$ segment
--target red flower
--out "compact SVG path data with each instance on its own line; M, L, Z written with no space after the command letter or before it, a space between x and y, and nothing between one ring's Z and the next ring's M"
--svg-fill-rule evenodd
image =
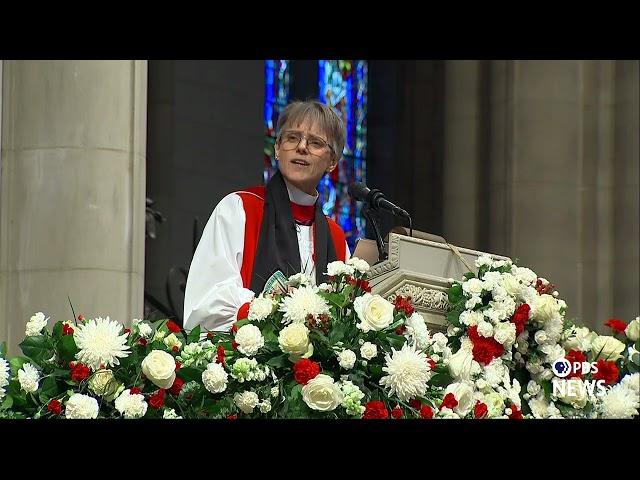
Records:
M57 400L53 399L48 403L47 407L48 411L56 415L60 415L62 411L62 403Z
M359 280L359 285L361 289L365 292L371 292L371 288L368 281L364 280Z
M131 329L129 328L125 328L123 331L123 333L130 333L131 331Z
M399 312L404 311L407 316L411 316L415 310L411 303L411 296L405 297L397 295L394 301L395 310Z
M235 420L239 417L235 414L227 416L227 419L230 420Z
M474 408L474 418L478 419L485 418L488 413L488 409L487 405L478 401L477 402Z
M398 335L402 335L404 334L406 330L406 326L404 325L400 325L395 329L395 333Z
M510 419L522 420L523 418L522 412L518 409L516 405L512 404L511 404L509 408L511 408L512 412L509 416Z
M135 387L135 386L130 389L130 395L139 394L141 393L141 389L139 387Z
M178 325L174 322L170 320L169 320L166 325L169 330L174 333L179 333L181 330L180 326Z
M422 419L432 419L433 417L433 411L431 407L427 405L423 405L420 410L420 414Z
M365 411L363 417L365 419L388 419L389 413L382 401L369 401L365 406Z
M178 346L174 346L173 345L172 350L174 353L178 353L179 351L179 350Z
M416 399L412 399L409 403L411 407L417 410L418 410L421 408L422 404L420 400Z
M238 331L238 327L236 323L234 323L231 329L232 332L235 333Z
M347 276L347 283L353 286L357 286L358 284L358 280L351 276Z
M85 365L81 363L76 363L73 367L71 371L71 377L72 381L79 383L84 380L88 378L90 374L90 369Z
M440 407L441 409L444 408L454 409L458 404L458 402L455 397L453 393L449 393L445 395L445 396Z
M232 342L232 348L236 351L239 344L234 340Z
M82 314L79 314L77 318L79 322L80 320L81 322L84 321L85 318L84 317Z
M65 324L63 324L63 329L62 334L66 336L67 335L71 335L74 333L74 329L69 325Z
M212 339L214 336L212 332L208 332L206 336L208 339Z
M181 367L181 363L177 361L175 363L175 370L178 371L179 371Z
M224 365L225 359L225 350L223 346L219 345L217 348L217 352L216 363L219 363Z
M184 384L184 382L181 378L177 377L176 377L174 381L174 382L169 390L170 393L177 396L179 395L182 388Z
M149 404L152 408L157 409L161 408L164 404L165 402L165 390L160 388L157 392L149 397Z
M530 306L526 303L518 307L510 321L515 324L516 328L516 336L520 335L524 331L525 325L529 319Z
M571 366L571 373L566 377L567 379L572 378L578 378L582 379L583 375L581 372L581 366L582 362L586 362L586 355L580 351L571 349L567 354L565 358L570 362ZM578 368L574 369L574 362L580 363L580 366Z
M146 346L147 344L147 340L144 338L140 338L139 340L138 338L138 343L141 345Z
M302 385L306 385L308 381L316 377L320 372L320 368L319 364L315 362L308 359L302 359L295 363L293 368L294 372L294 377L297 382Z
M627 323L621 320L613 318L610 318L604 325L608 326L613 329L616 333L620 333L624 332L627 327Z
M402 417L403 415L403 411L400 407L396 407L392 410L391 414L394 419L398 419Z
M504 352L504 347L493 338L491 337L482 337L477 332L477 326L473 326L468 329L468 334L473 344L472 352L474 360L485 365L490 363L493 359L501 356Z
M619 371L617 366L614 361L608 361L601 359L598 360L596 365L599 371L593 375L593 380L604 380L605 385L615 384L619 377Z
M427 362L429 363L431 370L435 370L436 366L436 362L431 358L427 358Z

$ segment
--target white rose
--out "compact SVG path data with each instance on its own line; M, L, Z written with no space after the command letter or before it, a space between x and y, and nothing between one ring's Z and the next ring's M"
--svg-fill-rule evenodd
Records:
M140 336L147 339L150 338L151 334L152 334L152 330L151 326L147 323L146 322L144 323L140 323L137 325Z
M542 345L546 343L548 339L546 332L543 330L539 330L534 334L534 339L537 344Z
M146 356L141 365L143 373L149 380L160 388L167 389L172 386L176 376L175 371L175 358L166 352L159 350L154 350Z
M254 356L264 345L264 338L259 328L251 324L246 324L239 328L235 336L235 340L238 345L238 351L248 356Z
M635 319L628 324L625 330L625 334L627 338L635 342L639 340L640 334L640 317L636 317Z
M625 344L611 336L599 336L592 341L591 351L597 356L594 360L602 359L611 361L615 361L621 357L621 353L625 348Z
M347 265L340 261L330 262L327 266L327 276L349 275L353 275L354 271L354 267Z
M97 418L99 411L99 405L95 398L82 394L74 393L66 403L65 416L68 419L93 419Z
M478 334L483 337L487 338L493 336L493 327L490 323L483 320L477 324L478 328L477 329Z
M112 370L108 369L102 369L95 372L90 378L88 384L89 389L98 396L105 397L114 397L117 391L122 384L115 379Z
M332 411L340 405L343 399L343 393L338 384L334 382L333 378L325 374L319 374L302 387L302 396L303 400L311 409L321 411Z
M377 346L371 342L367 342L362 345L360 349L360 353L363 358L367 360L370 360L377 356Z
M470 385L465 382L463 382L449 384L444 393L445 397L448 393L452 393L459 404L454 408L454 412L463 417L470 412L474 405L474 401L473 390Z
M537 297L532 307L533 315L531 315L541 322L546 322L555 317L560 315L560 306L557 301L552 295L544 294Z
M556 389L558 394L557 396L559 400L574 407L574 408L581 409L586 405L588 398L587 390L582 380L578 378L573 378L569 379L554 379L560 388L560 384L565 384L564 393L561 388Z
M144 399L144 396L140 394L130 394L130 389L126 389L122 393L115 401L115 408L128 419L137 418L141 418L146 414L148 406Z
M379 331L389 326L393 321L394 305L389 302L379 295L373 295L369 293L365 293L364 295L356 298L354 302L354 309L360 321L356 326L365 332L374 331Z
M261 295L253 299L251 303L249 308L248 319L251 321L261 321L265 320L268 316L272 314L277 303L271 298Z
M516 335L516 327L514 323L508 322L502 322L495 327L494 339L499 343L503 345L510 345L515 343Z
M520 281L513 275L509 273L503 273L501 280L501 285L511 297L516 297L520 296L522 289Z
M227 387L228 375L223 366L217 363L209 363L201 375L204 386L210 392L215 394L223 392Z
M40 376L38 370L30 363L25 363L22 367L18 372L18 379L20 384L20 388L24 391L28 393L33 393L37 391L39 387Z
M35 336L40 335L42 330L46 327L48 318L42 312L38 312L30 318L26 325L26 336Z
M281 330L278 339L281 350L285 353L289 354L293 357L300 357L307 358L313 354L313 346L309 339L309 330L304 324L298 323L292 323Z
M449 371L454 379L459 380L469 380L471 376L471 372L473 363L473 357L470 352L462 348L460 348L456 354L452 355L449 359L449 363L448 365Z
M482 313L469 310L464 310L460 315L460 322L471 327L477 325L481 322L484 321L484 317Z
M598 336L597 332L592 332L586 327L574 327L568 339L564 343L564 347L568 350L574 349L583 352L590 350L593 342Z
M252 413L254 409L259 403L259 399L258 395L254 392L250 391L245 391L241 393L236 393L234 396L234 402L242 412L246 413L244 414Z
M173 349L173 347L177 347L178 350L182 347L182 343L173 332L171 334L165 337L163 341L166 346L171 349Z
M356 257L351 257L347 262L348 265L353 266L355 270L363 274L368 273L370 269L370 265L364 260Z
M484 285L482 281L476 278L471 278L462 284L462 288L464 293L468 296L476 297L481 295Z
M348 370L353 368L356 360L356 354L352 350L346 349L338 354L339 365L343 368Z

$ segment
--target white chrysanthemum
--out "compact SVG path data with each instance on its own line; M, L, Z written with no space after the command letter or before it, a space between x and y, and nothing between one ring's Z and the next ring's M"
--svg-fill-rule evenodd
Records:
M124 418L130 419L141 418L146 414L148 406L142 394L131 394L130 389L126 389L122 393L115 401L114 406L120 413L124 415Z
M177 415L177 414L173 408L169 409L165 409L163 413L163 419L181 419L184 417Z
M388 388L391 395L395 394L401 400L406 402L413 398L423 396L427 387L427 383L431 377L430 367L427 361L427 357L424 353L417 350L411 345L405 344L401 350L392 349L392 355L387 354L385 358L386 365L383 367L383 371L389 374L380 379L380 384Z
M409 319L406 320L405 325L406 328L405 335L416 345L419 350L423 350L427 348L431 340L431 337L425 321L422 315L416 312L414 312Z
M142 322L137 325L140 336L141 336L147 339L150 338L153 332L152 328L149 324L145 322Z
M99 411L99 405L95 398L85 395L77 393L74 393L66 403L65 416L68 419L93 419L97 418Z
M99 369L101 364L105 366L110 366L119 365L119 358L125 358L130 354L129 347L126 343L127 341L128 333L121 334L122 329L122 325L116 321L110 320L109 317L104 318L98 317L78 326L74 333L74 339L77 346L80 350L76 355L77 359L90 367L94 371Z
M4 358L0 357L0 388L7 386L9 382L10 365L9 364Z
M42 330L46 327L47 321L49 317L45 317L44 313L38 311L35 315L30 318L26 325L26 336L35 336L40 335Z
M210 363L202 374L202 380L205 387L210 393L222 393L227 387L228 375L220 363Z
M602 418L612 418L616 419L631 418L637 415L640 407L640 401L638 392L619 384L609 390L609 391L601 400L600 409Z
M338 359L340 367L348 370L353 368L356 361L356 354L352 350L346 349L338 354Z
M30 363L25 363L22 367L18 372L18 379L20 384L20 388L24 391L28 393L36 392L39 386L40 375L37 369Z
M363 358L367 360L370 360L377 356L378 353L376 345L370 342L366 342L364 343L363 343L360 349L360 353Z
M238 329L235 339L238 345L238 351L248 356L254 356L264 345L264 338L259 328L251 324L246 324Z
M370 269L370 265L364 260L356 257L352 257L347 261L347 265L353 266L355 270L363 274L367 273Z
M254 409L259 403L259 399L258 395L254 392L250 391L245 391L241 393L236 393L234 396L234 402L245 414L252 413Z
M635 373L630 375L626 375L620 382L621 386L635 392L637 396L640 395L640 373Z
M312 315L317 318L320 314L330 314L329 305L325 299L316 294L317 288L313 287L300 287L292 293L284 298L279 308L284 314L282 322L286 324L292 323L304 323L308 315Z
M249 308L248 319L251 321L264 321L267 317L273 313L276 302L272 298L261 295L253 299Z
M334 261L327 264L327 276L349 275L353 275L354 271L354 267L347 265L343 262L339 261Z

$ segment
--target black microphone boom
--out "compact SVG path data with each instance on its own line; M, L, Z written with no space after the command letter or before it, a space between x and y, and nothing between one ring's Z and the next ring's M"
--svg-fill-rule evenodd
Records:
M411 219L409 213L386 199L381 191L377 189L369 189L363 182L355 182L349 185L348 190L349 195L356 200L364 202L373 210L383 210L403 218Z

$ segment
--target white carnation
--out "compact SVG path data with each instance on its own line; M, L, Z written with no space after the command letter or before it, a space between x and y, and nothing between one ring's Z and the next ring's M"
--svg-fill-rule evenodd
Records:
M355 363L356 359L356 354L352 350L346 349L338 354L339 365L343 368L347 370L352 369Z
M363 274L364 274L368 273L370 269L370 265L364 260L356 257L352 257L347 261L347 265L348 265L352 266L355 270Z
M99 411L99 405L95 398L85 395L77 393L73 393L66 403L65 414L66 419L93 419L97 418Z
M484 316L481 312L477 312L469 310L466 310L461 313L459 318L461 323L470 327L477 325L484 320Z
M261 321L265 320L268 316L272 314L277 303L272 298L263 296L262 294L252 301L249 308L248 319L251 321Z
M312 315L315 318L322 314L330 314L329 305L326 300L318 295L316 287L301 287L284 297L284 298L279 308L284 314L282 322L286 324L293 323L304 323L308 315Z
M44 312L38 312L30 318L26 325L26 331L25 333L27 337L40 335L42 330L46 327L47 321L49 317L45 317Z
M422 315L416 312L414 312L409 319L406 320L405 324L406 330L405 335L421 350L425 350L428 346L431 340L431 337L425 321Z
M493 335L493 327L491 323L483 320L481 322L477 324L477 333L481 336L486 338L494 336Z
M25 363L22 367L18 372L18 379L20 384L20 388L24 391L28 393L33 393L37 391L39 386L40 376L38 371L35 366L30 363Z
M533 398L533 396L537 396L540 391L541 391L541 387L539 384L532 380L530 380L527 385L527 393L529 393Z
M259 399L258 395L254 392L250 391L245 391L241 393L236 393L234 396L234 402L242 412L246 413L244 414L252 413L254 409L259 403Z
M271 409L272 408L271 403L268 399L264 399L259 405L260 412L264 414L268 413Z
M476 267L480 268L484 266L492 266L493 262L492 258L490 256L486 254L482 254L476 259L475 264Z
M153 332L152 328L148 323L144 322L137 324L140 336L147 339L150 338Z
M141 418L146 414L148 406L142 394L131 394L130 389L126 389L122 393L115 401L115 407L120 413L124 415L124 418L130 419Z
M482 293L484 285L482 281L476 278L471 278L463 283L462 286L463 292L468 296L480 296Z
M287 285L293 287L298 287L302 285L307 286L311 286L315 283L310 276L304 273L298 273L293 275L288 278Z
M235 336L235 340L238 345L238 351L248 356L254 356L264 345L264 338L259 328L254 325L246 324L239 328Z
M478 295L472 295L465 303L465 307L468 311L474 308L478 305L482 305L482 300L480 296Z
M519 280L526 285L531 285L536 283L537 277L536 273L526 267L522 267L512 266L512 269L511 273Z
M170 408L172 409L165 409L163 413L163 419L180 419L184 418L182 416L178 416L174 409Z
M392 348L392 354L385 355L385 365L382 370L388 374L381 378L379 383L389 389L390 395L397 395L401 400L406 402L413 398L423 396L427 387L427 383L431 377L430 367L427 361L427 356L422 352L416 350L414 346L404 344L401 350L396 350Z
M228 375L224 368L219 363L208 363L206 370L202 374L202 380L205 387L208 391L215 394L223 392L227 387Z
M514 323L508 322L503 322L496 326L494 335L494 339L499 343L505 346L509 346L515 343L516 337L516 327Z
M353 275L354 271L354 267L346 264L340 261L334 261L327 264L327 275L334 277L340 275Z

